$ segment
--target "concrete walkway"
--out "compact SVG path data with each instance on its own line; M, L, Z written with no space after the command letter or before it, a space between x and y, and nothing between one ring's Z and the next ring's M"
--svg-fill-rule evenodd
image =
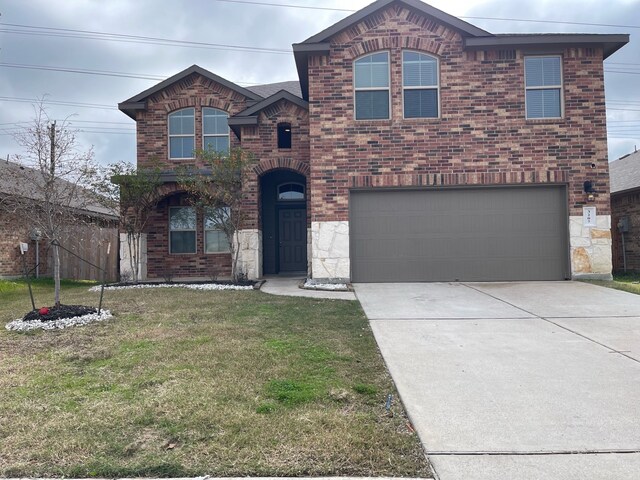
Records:
M353 291L330 291L303 289L298 287L305 278L299 277L291 277L275 276L273 277L265 277L266 282L262 286L260 290L269 294L287 296L315 298L346 300L357 300Z
M410 417L440 480L567 480L600 479L632 480L640 477L640 296L577 282L528 282L520 283L384 284L355 284L356 293L371 323L372 329Z

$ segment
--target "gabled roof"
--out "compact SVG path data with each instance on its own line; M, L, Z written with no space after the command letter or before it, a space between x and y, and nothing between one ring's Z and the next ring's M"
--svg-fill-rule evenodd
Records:
M620 158L614 161L609 164L610 184L610 188L611 194L624 192L640 188L640 150Z
M257 101L262 100L263 97L248 89L244 88L213 73L197 65L192 66L180 72L150 88L118 104L118 108L133 119L135 119L135 111L146 109L146 99L152 95L193 74L196 73L208 79L239 93L252 100Z
M287 81L267 84L250 86L247 89L264 98L267 98L281 90L285 90L298 97L302 97L299 81L295 80L296 81Z
M281 100L286 100L308 111L308 102L297 96L285 90L281 90L265 99L257 103L228 119L228 123L230 127L239 138L240 138L241 125L257 125L259 112Z
M378 0L373 3L349 16L317 34L298 44L292 44L303 98L308 100L308 58L313 55L327 55L330 51L330 39L338 33L360 22L368 16L394 3L401 4L421 14L428 16L445 25L457 31L462 35L466 49L480 49L504 47L539 48L546 48L574 46L592 46L603 47L605 59L623 46L629 41L629 35L623 34L516 34L496 35L479 28L458 18L426 4L419 0Z
M37 201L44 201L42 189L45 179L40 171L21 164L2 160L0 164L0 196L25 198ZM97 195L90 191L76 186L65 180L57 178L54 183L56 189L61 197L66 199L65 203L70 207L86 215L113 220L119 218L119 212L107 207L98 201ZM71 192L75 193L71 199Z
M450 27L458 31L465 36L490 36L492 34L460 19L444 12L418 0L378 0L340 21L326 29L302 42L300 44L309 44L326 42L331 37L340 32L358 23L371 14L393 3L400 3L415 10L419 13L429 16Z

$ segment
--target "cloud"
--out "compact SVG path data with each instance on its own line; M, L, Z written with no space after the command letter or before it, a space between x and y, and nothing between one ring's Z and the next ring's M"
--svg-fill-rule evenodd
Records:
M72 2L51 2L47 0L32 0L28 2L5 2L0 22L174 39L251 47L289 49L291 44L302 41L345 17L349 13L236 4L212 0L193 0L186 2L163 0L76 0ZM297 79L293 56L259 52L243 52L206 48L195 48L50 36L1 33L2 62L157 75L166 78L193 64L197 64L241 85ZM53 105L48 108L52 117L63 118L75 113L76 126L89 130L79 137L84 146L94 145L97 159L102 163L124 160L135 161L134 122L114 108L118 103L157 83L158 81L1 67L0 92L7 97L34 98L47 94L50 100L109 105L113 108L99 109ZM605 8L600 1L530 0L519 2L485 0L472 3L461 0L436 0L431 5L455 15L566 20L640 25L640 10L638 1L621 0L609 1ZM543 32L548 31L627 32L625 29L539 23L505 22L473 19L471 23L493 32ZM639 75L607 73L607 98L640 102ZM1 101L0 124L30 120L33 111L28 103ZM637 63L640 53L633 42L606 62ZM640 141L628 138L611 138L609 144L612 157L620 156ZM611 129L615 132L634 132L640 136L640 112L610 111L610 118L616 121L638 119L638 129ZM7 125L0 125L0 156L15 152L17 147L7 133ZM331 7L359 9L368 4L369 0L345 1L331 0L314 4Z

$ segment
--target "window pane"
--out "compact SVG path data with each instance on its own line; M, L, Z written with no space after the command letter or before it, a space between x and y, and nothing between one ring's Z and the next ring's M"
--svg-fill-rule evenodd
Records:
M221 223L228 221L230 216L230 209L227 207L223 208L217 208L219 209L207 208L205 211L205 229L215 229L219 228Z
M169 131L170 135L190 135L194 134L194 109L185 109L173 113L169 115Z
M559 86L561 83L561 66L560 57L527 57L525 60L525 67L526 87L552 86Z
M195 231L180 231L176 232L170 232L170 249L171 253L195 253L196 249L196 236Z
M229 136L219 136L215 137L204 137L204 150L211 150L223 153L227 153L229 150Z
M436 59L427 55L421 54L414 52L403 52L403 86L438 86L438 63Z
M170 230L196 230L196 211L194 207L172 207L170 210Z
M194 149L194 137L170 137L170 158L192 158Z
M527 112L527 118L560 118L561 116L560 89L542 89L538 90L529 90L526 92Z
M356 119L389 119L389 93L386 91L357 91L355 99L356 101Z
M356 88L388 87L389 83L389 65L387 52L383 52L363 57L355 62L355 72L354 70L355 80L354 84Z
M205 253L229 252L230 248L229 243L225 234L218 230L209 230L205 232Z
M306 188L302 185L293 183L283 184L278 187L278 200L304 200L305 196L304 192Z
M404 90L404 118L434 118L438 117L438 100L437 89L429 89L425 90Z
M221 134L223 135L228 133L228 124L227 119L229 115L225 112L217 109L209 108L203 108L203 133L208 135Z

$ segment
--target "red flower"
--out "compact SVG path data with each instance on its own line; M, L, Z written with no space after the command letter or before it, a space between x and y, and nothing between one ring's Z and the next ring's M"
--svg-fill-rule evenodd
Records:
M39 309L39 314L42 315L47 315L49 312L49 308L45 307L43 307Z

